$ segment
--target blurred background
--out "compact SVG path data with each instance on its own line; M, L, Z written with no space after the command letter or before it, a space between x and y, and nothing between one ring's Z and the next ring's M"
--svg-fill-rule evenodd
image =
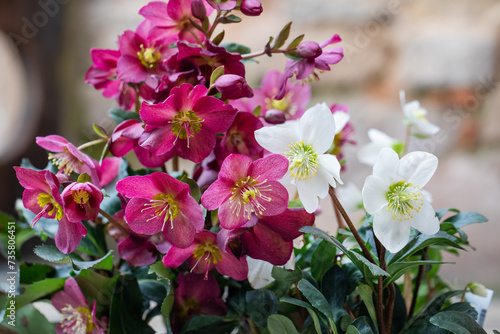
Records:
M242 23L226 26L226 40L246 45L254 51L261 50L271 36L275 36L287 22L293 21L291 37L305 33L305 40L321 42L334 34L340 34L346 57L329 72L323 73L320 81L312 84L313 95L310 106L318 102L339 103L348 105L355 130L354 139L360 146L368 142L366 132L370 127L382 130L392 137L404 140L404 130L398 93L401 88L406 91L407 101L419 100L428 113L429 120L442 128L441 132L427 140L412 139L409 149L430 151L438 156L440 162L436 174L426 187L432 194L434 209L457 207L463 211L477 211L489 218L490 222L465 227L471 245L478 249L461 253L459 258L449 254L445 259L457 263L442 266L442 275L449 284L461 289L471 281L478 281L496 291L494 302L486 318L486 329L500 329L500 307L500 248L498 238L500 231L497 219L500 215L500 83L500 3L496 0L307 0L262 0L264 11L260 17L245 17ZM46 152L35 144L35 137L58 133L77 145L93 138L92 123L111 129L115 124L107 117L107 111L116 105L114 100L108 100L82 80L91 63L89 52L91 48L115 48L118 36L128 29L134 30L142 17L136 13L148 1L138 0L77 1L73 0L0 0L0 210L13 213L15 199L21 197L22 190L18 185L12 166L19 165L22 157L27 157L40 169L47 164ZM352 182L360 188L372 168L359 163L355 155L356 145L346 148L347 169L341 177L345 183ZM269 69L284 69L285 58L276 55L271 58L261 57L258 64L250 63L247 67L247 79L254 87L259 85L263 75ZM329 200L323 202L319 225L334 233L337 224Z

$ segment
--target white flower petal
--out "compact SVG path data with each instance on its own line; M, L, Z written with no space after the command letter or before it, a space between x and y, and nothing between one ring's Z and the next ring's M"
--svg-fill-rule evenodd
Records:
M392 147L392 146L397 140L389 136L383 132L373 128L368 130L368 136L372 142L373 142L385 147Z
M416 133L421 135L428 136L434 135L440 131L440 127L432 123L431 123L427 120L418 120L413 123L413 128Z
M404 156L399 162L396 173L400 179L417 185L423 187L430 179L436 170L437 169L438 161L437 157L430 153L421 151L415 151Z
M424 198L423 200L423 204L421 208L418 213L413 214L414 218L410 220L410 225L422 233L428 235L432 235L436 233L440 230L440 224L434 210L429 202Z
M392 218L392 212L385 209L379 211L374 215L373 226L373 230L375 235L388 251L392 253L395 253L402 249L408 242L410 234L410 226L408 222L404 220L402 221L397 221Z
M415 100L404 104L403 108L403 112L404 114L412 124L414 124L413 123L415 119L415 114L420 108L420 102Z
M313 147L317 154L322 154L328 150L332 144L335 136L335 122L331 111L326 104L318 104L307 110L299 120L299 131L301 140L306 144Z
M309 213L313 213L317 209L319 202L317 194L324 193L324 186L326 186L326 194L328 191L328 184L321 182L315 183L300 181L296 181L296 184L299 197L305 209Z
M358 187L353 183L351 182L343 186L336 189L337 196L342 205L347 212L355 212L363 207L363 199L362 194Z
M338 183L343 184L340 178L340 173L341 167L339 162L335 156L328 154L319 155L317 159L319 164L318 171L325 175L329 175L328 182L333 187L337 186L336 185L335 181L331 179L332 178L336 180Z
M274 279L271 274L272 273L273 265L266 261L251 258L247 256L248 268L248 279L250 284L254 289L258 289L262 288L266 286L274 281Z
M380 152L376 162L373 167L373 171L372 175L375 182L379 187L386 188L394 182L396 169L399 161L399 157L397 153L391 148L383 148Z
M288 145L292 144L300 140L298 134L290 129L283 126L273 126L271 127L264 127L259 129L254 132L256 141L264 148L273 153L280 154L285 150L288 149Z
M379 154L381 149L385 147L389 147L391 146L386 146L380 145L377 143L371 142L359 148L357 152L357 157L360 162L368 165L373 166L377 160Z
M343 130L345 126L348 122L350 118L350 116L348 113L341 111L335 111L337 112L333 113L333 117L335 122L335 134L337 134Z
M374 181L372 176L368 176L365 181L362 191L363 204L367 212L371 214L374 214L381 210L388 205L387 195L387 189L382 188L377 185Z

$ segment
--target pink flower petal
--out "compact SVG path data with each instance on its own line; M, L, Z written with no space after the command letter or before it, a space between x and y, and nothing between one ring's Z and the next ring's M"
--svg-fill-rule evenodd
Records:
M55 243L57 248L63 253L68 254L74 251L78 246L82 238L81 227L83 225L81 222L75 223L70 222L64 217L60 220L58 229L55 235Z

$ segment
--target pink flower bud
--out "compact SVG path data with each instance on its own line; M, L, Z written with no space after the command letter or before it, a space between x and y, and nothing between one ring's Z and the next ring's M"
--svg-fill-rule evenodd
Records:
M319 44L315 42L311 41L301 43L296 50L298 54L301 58L309 59L313 59L316 58L322 54L322 50Z
M241 12L245 15L250 16L258 16L262 13L263 9L261 4L260 1L256 0L243 0L241 3L240 8Z
M207 14L205 6L202 0L193 0L191 3L191 11L193 16L198 19L202 21L207 17Z
M274 124L281 124L285 122L286 121L286 117L283 111L276 109L270 109L266 111L264 118L265 119L267 123Z
M222 93L221 100L232 99L237 99L245 97L253 97L253 93L251 89L244 78L240 76L232 74L223 75L216 80L214 84L218 91Z

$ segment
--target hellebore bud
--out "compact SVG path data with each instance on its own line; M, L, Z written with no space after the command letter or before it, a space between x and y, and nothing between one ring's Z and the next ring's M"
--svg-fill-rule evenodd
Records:
M262 13L263 9L261 4L260 1L256 0L243 0L241 3L240 8L241 12L245 15L250 16L258 16Z
M202 21L207 17L207 14L205 6L202 0L193 0L191 3L191 11L193 16L198 19Z
M318 43L311 41L300 43L296 50L296 51L301 58L309 59L313 59L321 55L322 54L322 50Z
M286 117L283 111L276 109L270 109L268 110L267 110L264 116L265 121L270 124L281 124L285 122L286 121Z
M245 97L253 97L253 92L246 82L245 78L237 75L231 74L226 74L219 77L214 83L214 84L218 91L222 93L221 100L232 99L237 99Z

